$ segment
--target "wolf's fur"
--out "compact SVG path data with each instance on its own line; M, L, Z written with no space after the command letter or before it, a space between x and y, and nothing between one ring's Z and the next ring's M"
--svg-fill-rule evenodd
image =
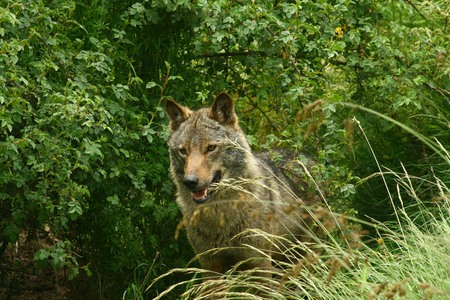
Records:
M273 244L266 236L241 234L249 229L258 229L273 235L301 238L305 224L298 214L290 212L314 201L314 197L310 197L302 190L304 183L298 181L295 176L288 176L268 159L269 153L253 154L246 138L239 125L232 101L228 94L222 92L216 98L211 107L193 111L171 100L166 100L166 111L169 118L172 133L168 142L171 164L171 174L177 188L177 202L182 211L189 240L199 257L200 262L204 268L214 272L223 273L237 263L241 263L241 268L270 268L270 257Z

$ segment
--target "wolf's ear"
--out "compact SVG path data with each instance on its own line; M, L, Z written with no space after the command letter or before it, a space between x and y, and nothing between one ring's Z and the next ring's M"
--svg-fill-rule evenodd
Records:
M231 97L227 93L223 92L217 96L212 105L210 111L209 117L217 121L221 124L224 125L237 126L238 121L237 116L235 112L233 103Z
M189 117L191 113L191 111L187 108L170 99L166 98L166 102L165 109L167 115L170 121L170 127L172 131L176 131L184 121L186 121Z

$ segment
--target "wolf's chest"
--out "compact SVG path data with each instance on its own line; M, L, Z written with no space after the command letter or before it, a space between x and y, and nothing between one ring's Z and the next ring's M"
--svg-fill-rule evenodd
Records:
M249 229L260 228L264 227L265 220L267 213L264 208L254 204L224 203L199 206L191 213L186 215L186 225L189 235L196 236L213 241L217 241L221 244L227 243L233 239L237 239L240 234Z

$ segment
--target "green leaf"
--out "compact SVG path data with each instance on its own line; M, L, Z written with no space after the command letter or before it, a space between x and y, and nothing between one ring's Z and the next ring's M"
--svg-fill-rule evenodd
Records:
M4 235L10 243L14 243L18 240L21 229L15 224L13 223L9 225L4 229Z
M79 216L83 214L83 210L79 202L75 201L70 201L68 204L69 208L68 212L73 220Z
M160 87L161 87L161 86L154 82L149 82L146 84L146 88L149 89L150 89L157 86Z
M115 195L107 197L107 201L111 203L113 205L118 205L120 204L120 200L119 198L115 193Z
M40 249L35 253L34 260L37 261L45 261L49 258L50 254L46 249Z
M98 156L102 157L103 159L103 155L100 149L101 147L101 145L97 143L92 142L86 139L84 139L84 144L85 150L84 152L89 155Z

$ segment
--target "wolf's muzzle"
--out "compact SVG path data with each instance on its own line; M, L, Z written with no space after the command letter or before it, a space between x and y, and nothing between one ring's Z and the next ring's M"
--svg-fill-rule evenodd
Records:
M185 175L183 179L183 184L191 191L193 199L196 203L203 203L207 201L210 197L211 194L210 187L211 184L218 183L221 179L222 175L221 171L216 171L211 181L208 185L204 186L205 185L199 186L199 179L197 176L193 175Z

